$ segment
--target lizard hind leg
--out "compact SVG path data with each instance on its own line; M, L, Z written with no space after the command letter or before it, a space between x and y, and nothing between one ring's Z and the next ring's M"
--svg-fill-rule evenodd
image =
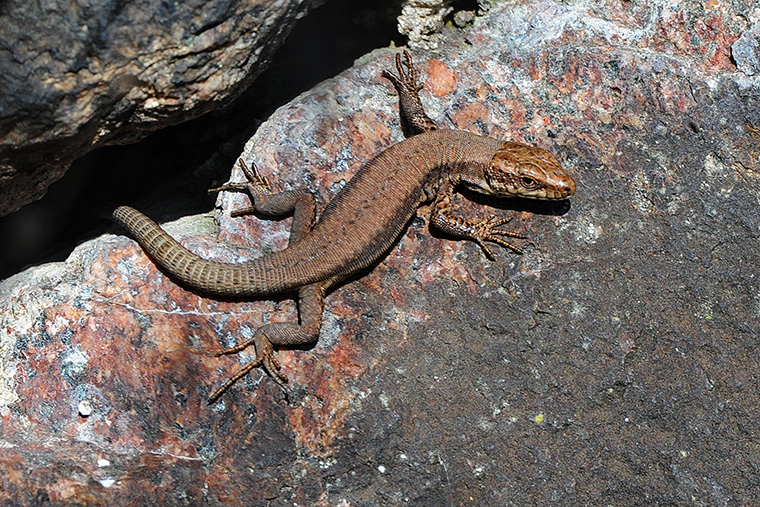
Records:
M425 86L417 81L417 71L409 52L405 50L403 61L400 54L396 54L395 63L398 76L389 69L382 70L382 75L392 83L398 94L401 125L406 138L428 131L437 130L437 126L425 112L418 93Z
M254 344L256 352L256 360L245 365L220 387L209 396L209 403L213 403L230 387L254 368L261 367L283 388L287 382L287 378L280 370L280 365L275 353L274 346L295 346L313 343L318 340L322 319L325 289L322 284L313 284L298 289L298 305L300 317L300 323L286 323L282 322L265 324L257 329L252 338L236 346L218 352L216 356L235 354Z

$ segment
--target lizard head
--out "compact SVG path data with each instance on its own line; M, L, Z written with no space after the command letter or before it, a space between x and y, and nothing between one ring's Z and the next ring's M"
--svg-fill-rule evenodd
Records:
M486 186L480 190L485 190L488 194L500 196L513 196L544 200L559 200L569 198L575 191L576 185L573 179L563 170L554 156L550 153L542 149L514 142L505 142L494 155L484 173L484 182Z

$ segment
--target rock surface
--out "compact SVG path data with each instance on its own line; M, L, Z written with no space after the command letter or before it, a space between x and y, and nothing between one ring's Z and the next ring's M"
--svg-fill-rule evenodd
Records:
M439 37L447 16L453 11L452 0L404 0L402 7L402 11L398 19L398 31L408 37L409 44L411 48L429 49L438 47L435 40Z
M228 103L259 74L300 15L314 1L294 0L259 0L252 2L202 1L172 3L155 0L134 0L127 2L45 2L5 2L0 8L0 189L0 217L43 195L50 184L62 176L73 160L101 145L129 143L165 126L192 118Z
M531 237L523 257L501 251L489 262L475 245L428 235L424 209L395 249L374 271L329 295L320 342L313 349L278 352L291 386L289 401L271 380L254 371L211 407L204 398L247 358L213 358L219 348L246 338L263 322L296 318L290 300L243 302L209 300L175 285L127 237L108 235L80 246L66 262L33 268L0 284L0 447L0 494L25 501L125 505L159 501L166 504L340 505L673 504L750 504L756 497L760 407L759 314L760 80L731 57L756 42L760 11L739 2L713 2L702 10L691 2L599 3L538 1L495 4L465 32L445 29L437 52L415 53L427 82L423 97L431 116L442 125L532 143L553 151L576 178L578 190L569 209L523 202L485 202L517 217L513 226ZM392 89L378 77L395 52L383 49L277 111L248 144L242 158L256 161L278 188L310 187L323 205L362 163L401 137ZM217 260L239 260L285 246L287 224L229 218L229 210L248 204L241 195L223 194L218 211L168 224L166 228L192 249ZM458 205L474 214L487 214L492 208L461 200Z

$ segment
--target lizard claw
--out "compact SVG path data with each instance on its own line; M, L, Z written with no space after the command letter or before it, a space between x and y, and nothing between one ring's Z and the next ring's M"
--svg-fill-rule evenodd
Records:
M413 93L417 93L423 88L423 84L417 82L417 72L412 60L411 56L408 50L404 50L404 59L402 63L401 54L395 54L395 63L398 74L398 76L393 73L389 68L382 71L382 76L390 80L397 89L403 88Z
M512 221L511 217L502 218L498 218L496 214L491 214L484 219L474 224L474 227L478 228L491 229Z
M229 182L217 187L208 190L208 193L214 193L224 191L228 191L245 192L249 190L249 187L254 187L251 192L261 194L261 193L270 194L272 190L269 180L258 172L258 167L253 163L250 170L243 160L239 159L238 163L242 170L248 182Z
M208 403L210 404L214 402L230 387L254 368L261 367L273 378L278 385L287 391L286 385L288 381L287 377L281 373L281 365L276 357L271 341L260 331L257 332L253 338L235 346L220 351L215 354L215 357L238 353L253 344L256 350L257 356L256 360L246 364L220 387L209 396Z
M490 249L486 246L485 241L489 241L495 243L512 250L517 253L522 254L523 250L515 245L503 239L504 236L521 239L527 239L527 237L521 234L498 228L499 226L512 220L511 218L498 218L493 213L482 220L472 225L472 237L483 250L487 257L494 260L494 256Z
M246 182L228 182L221 186L207 190L209 194L224 191L247 192L251 198L255 202L257 196L268 195L272 193L272 189L269 180L258 172L257 167L253 162L250 169L241 158L238 162L247 180ZM233 217L238 217L251 214L256 213L257 209L255 205L244 208L235 210L229 214Z
M271 184L267 178L259 173L258 168L255 163L252 163L250 170L241 157L238 162L249 183L257 188L264 193L268 194L272 192Z

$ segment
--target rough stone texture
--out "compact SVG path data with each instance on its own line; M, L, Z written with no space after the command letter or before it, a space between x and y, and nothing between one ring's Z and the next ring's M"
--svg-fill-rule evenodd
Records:
M531 236L524 257L501 251L492 263L473 244L429 236L423 218L415 221L394 251L371 273L329 295L320 343L312 349L279 352L292 388L288 402L271 380L254 372L210 408L204 397L237 368L236 358L212 358L217 348L246 338L262 322L296 318L291 301L218 302L174 286L125 236L106 236L80 246L67 262L26 271L0 285L3 384L0 396L0 493L28 501L122 505L159 501L167 504L342 505L670 504L747 505L757 499L760 428L757 349L760 338L760 220L757 209L760 192L760 80L734 66L731 44L757 33L760 11L738 2L562 3L541 1L497 3L466 32L444 31L440 52L415 54L428 80L424 98L432 117L445 125L533 143L555 152L578 180L570 209L524 202L496 203L499 213L518 215L513 227ZM382 49L277 112L249 143L242 157L255 161L279 188L309 186L324 203L365 160L401 137L392 90L377 76L394 52ZM217 260L248 257L285 246L287 224L228 218L228 209L247 204L241 195L223 195L216 223L210 214L184 219L167 227L193 249ZM491 209L461 200L460 207L482 217Z
M755 25L751 29L744 32L732 46L732 56L737 65L737 69L749 76L753 76L760 73L760 26Z
M258 75L305 8L314 2L301 0L213 1L170 2L155 0L134 0L126 2L3 2L0 6L0 177L0 216L13 211L28 202L42 196L50 184L60 178L74 159L101 145L132 142L159 128L201 115L230 101Z
M424 49L432 49L438 47L437 40L444 25L445 19L453 10L451 0L406 0L403 4L401 13L398 19L398 31L407 36L410 47Z

